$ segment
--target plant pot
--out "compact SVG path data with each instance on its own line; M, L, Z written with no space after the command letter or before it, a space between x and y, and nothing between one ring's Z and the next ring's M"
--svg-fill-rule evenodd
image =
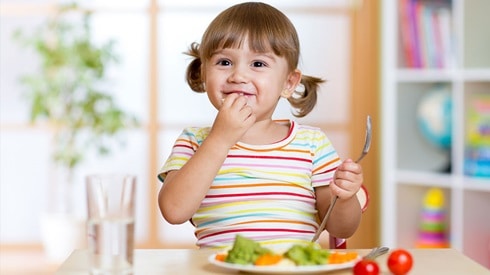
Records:
M86 208L82 206L83 188L73 170L59 165L53 167L51 177L49 181L48 192L46 193L48 200L47 209L40 218L41 236L45 255L49 262L54 263L60 263L66 259L75 249L79 249L87 247L86 224L86 215L82 209Z
M76 249L86 248L86 220L73 214L46 214L41 217L41 232L45 254L50 262L55 263L61 263Z

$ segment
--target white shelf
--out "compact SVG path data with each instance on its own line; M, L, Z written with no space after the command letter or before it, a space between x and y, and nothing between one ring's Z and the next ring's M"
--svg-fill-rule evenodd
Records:
M452 178L449 174L426 172L422 171L408 170L397 170L397 174L396 181L400 184L416 185L425 186L430 186L446 188L452 186Z
M458 72L456 70L446 69L396 69L398 82L438 82L451 81Z
M456 79L463 81L490 81L490 69L466 69L462 70L450 69L396 69L396 77L399 83L400 82L450 82Z
M455 188L459 188L464 190L486 192L490 193L490 184L488 179L463 176L461 180L454 175L439 173L435 173L412 170L397 170L396 177L395 181L400 185L410 185L426 187ZM463 185L458 185L461 183Z
M490 69L467 69L461 72L462 76L462 79L466 81L490 81Z
M465 177L464 182L465 182L465 186L464 184L463 189L471 191L484 192L490 193L490 185L488 181L488 180Z
M490 50L482 45L490 45L490 17L484 11L490 10L490 0L442 0L443 5L450 11L452 31L451 38L454 43L453 62L446 68L409 68L408 63L402 59L403 51L399 30L399 0L382 0L382 92L381 145L382 215L381 238L384 246L415 248L424 196L431 187L439 187L445 195L449 239L451 246L490 269L490 219L487 212L490 208L490 178L478 178L465 175L464 166L466 114L466 102L473 94L490 93ZM429 145L418 133L416 117L418 100L430 90L432 86L440 83L446 84L451 93L453 106L452 143L450 154ZM441 168L451 161L451 171L442 172ZM426 3L432 0L418 0Z

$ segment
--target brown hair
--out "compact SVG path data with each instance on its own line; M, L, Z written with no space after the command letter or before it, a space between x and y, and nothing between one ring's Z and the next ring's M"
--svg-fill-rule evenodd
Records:
M240 47L244 40L248 38L249 47L253 50L259 52L265 52L271 50L278 56L286 58L290 72L294 71L298 65L300 50L300 46L297 32L290 20L281 12L272 6L258 2L247 2L230 7L218 15L211 23L203 35L201 44L194 42L186 53L194 58L188 66L186 75L187 81L192 90L198 92L205 92L202 65L210 59L215 51L219 49ZM295 116L302 117L308 114L316 104L318 86L325 80L315 77L303 75L301 81L304 89L295 92L288 100L296 111Z

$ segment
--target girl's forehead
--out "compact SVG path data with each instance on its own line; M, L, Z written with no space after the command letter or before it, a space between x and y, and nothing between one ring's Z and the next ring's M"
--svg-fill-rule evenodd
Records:
M271 53L276 55L278 54L274 51L270 41L267 39L254 39L250 40L247 34L246 35L238 36L228 37L224 38L220 43L211 43L215 46L212 48L210 48L212 54L227 49L232 49L249 50L255 53Z
M269 53L273 52L271 44L267 41L263 41L262 43L254 43L246 38L241 40L234 43L228 43L226 46L225 43L224 43L215 49L219 51L222 50L230 49L235 50L247 50L258 53Z
M217 49L217 50L213 52L209 59L211 59L214 57L220 57L227 56L231 58L239 57L256 59L254 58L264 58L276 60L278 59L285 58L284 56L279 56L275 54L272 50L266 51L256 51L252 49L251 50L248 46L244 46L244 47L237 48L237 47Z

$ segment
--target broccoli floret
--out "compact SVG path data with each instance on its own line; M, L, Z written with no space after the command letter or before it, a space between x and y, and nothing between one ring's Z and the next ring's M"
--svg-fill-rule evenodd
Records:
M317 265L326 264L329 254L329 250L315 248L313 244L303 246L305 245L295 245L290 248L285 254L286 257L293 261L297 265Z
M240 235L236 235L233 247L229 252L225 260L226 262L238 264L253 264L259 256L264 254L271 253L271 250L260 246L260 244L252 240L247 238Z

